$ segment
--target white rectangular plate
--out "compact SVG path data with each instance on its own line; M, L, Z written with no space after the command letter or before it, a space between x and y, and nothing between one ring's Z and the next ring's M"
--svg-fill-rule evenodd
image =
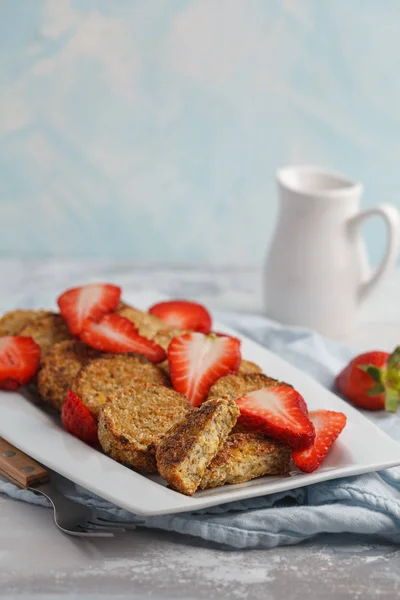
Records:
M268 375L290 383L304 396L310 410L321 408L341 411L347 415L347 426L331 451L323 466L312 474L298 473L285 477L264 477L245 484L226 486L198 492L191 498L167 488L163 480L158 476L147 477L134 472L78 440L63 430L58 419L51 416L18 393L0 392L0 435L43 464L103 498L131 512L141 515L158 515L197 510L225 503L284 491L327 480L379 470L400 464L400 446L359 412L306 374L290 365L267 349L219 323L215 323L215 330L234 335L242 340L242 356L259 364ZM142 294L127 299L131 304L145 309L160 298L157 294Z

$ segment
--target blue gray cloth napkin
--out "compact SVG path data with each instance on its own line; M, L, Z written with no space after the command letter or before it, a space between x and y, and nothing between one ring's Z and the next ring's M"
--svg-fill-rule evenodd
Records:
M270 547L295 544L321 533L336 533L375 534L381 538L396 543L400 543L400 467L376 473L325 482L287 492L232 503L191 513L145 518L145 526L178 532L239 548ZM220 320L264 345L290 362L315 377L326 387L332 387L334 376L355 353L338 343L323 338L315 333L299 328L288 328L261 317L223 313ZM130 519L131 515L59 476L57 482L59 488L72 499L105 510L117 520ZM47 506L46 500L28 491L19 490L13 484L0 480L0 492L19 500ZM391 437L400 441L400 415L387 415L376 421ZM371 412L368 417L374 420L375 416Z

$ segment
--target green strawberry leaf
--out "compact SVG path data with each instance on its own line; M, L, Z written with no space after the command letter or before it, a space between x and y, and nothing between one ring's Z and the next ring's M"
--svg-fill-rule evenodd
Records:
M371 364L367 364L365 365L360 365L359 368L360 369L365 372L369 374L373 380L377 383L381 383L382 379L382 373L381 369Z
M400 369L400 346L399 346L397 347L396 347L392 354L389 356L387 365L389 369L393 368Z
M385 390L384 386L381 384L377 384L367 391L367 395L370 396L375 396L380 394L384 392Z
M395 390L390 388L386 388L385 393L385 409L390 412L397 412L397 410L400 399L398 391Z

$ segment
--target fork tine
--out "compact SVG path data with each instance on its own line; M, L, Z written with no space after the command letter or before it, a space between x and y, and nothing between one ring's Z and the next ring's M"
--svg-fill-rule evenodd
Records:
M115 527L99 524L94 521L87 521L85 525L85 527L88 531L103 532L111 532L114 534L118 534L123 533L125 532L125 528L119 527Z
M102 529L106 531L110 530L111 531L123 532L126 531L132 531L136 529L136 526L132 524L118 523L113 524L111 523L108 524L101 521L101 522L94 520L95 521L91 521L92 525L99 529Z
M95 521L97 520L91 522L97 527L103 528L106 530L119 530L117 531L135 530L136 528L137 527L133 524L126 524L122 522L113 524L114 523L105 523L102 521Z
M110 524L110 525L119 527L120 526L131 526L142 525L146 522L142 520L133 520L115 521L108 519L95 515L94 517L95 523L100 522L105 524L106 525Z
M95 537L110 538L114 537L114 533L110 531L90 531L82 526L80 526L75 529L65 529L56 523L57 527L65 534L76 537L82 537L91 538Z

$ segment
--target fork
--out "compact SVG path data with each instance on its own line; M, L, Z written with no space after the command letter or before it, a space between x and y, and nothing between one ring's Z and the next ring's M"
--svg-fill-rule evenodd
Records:
M116 522L107 518L107 514L84 505L79 504L67 498L51 485L49 473L31 458L2 438L0 438L0 474L19 487L44 496L51 502L53 509L54 522L63 533L74 536L90 538L95 537L114 537L115 534L122 533L129 529L135 529L137 525L143 524L143 521L136 520Z

